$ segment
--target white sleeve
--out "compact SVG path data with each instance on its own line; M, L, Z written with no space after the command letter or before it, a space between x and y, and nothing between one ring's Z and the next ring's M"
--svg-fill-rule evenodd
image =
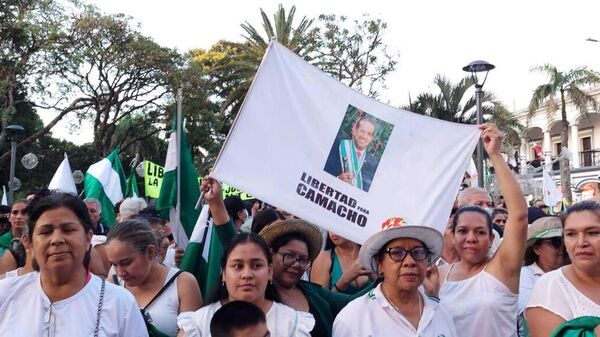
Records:
M518 310L519 314L523 312L527 306L529 298L530 298L532 290L536 280L535 276L532 273L527 266L523 266L521 270L520 277L519 291L518 298Z
M349 337L353 336L356 331L357 333L357 329L347 325L345 321L342 319L340 319L339 314L334 321L333 326L332 333L332 337Z
M121 328L119 337L148 337L147 329L141 313L135 301L132 301L129 309L126 314L123 318L124 323Z
M312 314L305 312L297 311L298 318L298 322L296 330L292 336L299 336L310 337L311 335L310 333L313 329L315 325L315 320Z
M571 306L563 288L559 281L561 275L556 273L563 273L560 269L543 275L535 284L531 293L527 307L528 308L539 307L547 310L559 316L568 322L572 317ZM525 312L525 316L527 319L527 309Z
M184 332L184 337L202 337L202 332L195 323L196 317L194 317L195 312L183 312L178 315L177 320L177 324L180 330Z

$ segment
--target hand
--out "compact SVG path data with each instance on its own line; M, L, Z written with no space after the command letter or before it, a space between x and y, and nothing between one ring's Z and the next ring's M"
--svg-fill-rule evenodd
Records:
M221 199L222 194L220 182L208 175L203 178L202 183L200 187L200 192L203 193L203 199L207 201L209 204L214 201Z
M440 288L440 281L438 269L436 265L432 264L426 271L426 276L423 282L423 286L425 290L426 295L431 296L438 297L439 292Z
M184 249L182 248L176 247L175 250L174 261L176 266L179 267L179 266L182 261L184 254Z
M348 172L343 172L337 177L347 183L351 183L352 179L352 174Z
M365 269L357 258L351 265L349 269L344 272L336 284L339 289L343 291L356 279L361 276L369 276L370 272Z
M482 130L481 136L485 150L490 156L495 155L499 155L503 136L501 132L497 128L495 125L487 123L479 125L479 129Z

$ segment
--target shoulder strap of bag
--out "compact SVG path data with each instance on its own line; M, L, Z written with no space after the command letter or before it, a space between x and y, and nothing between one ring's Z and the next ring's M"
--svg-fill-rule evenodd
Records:
M94 337L98 337L100 320L102 311L104 294L105 290L105 279L102 279L99 302L98 307L97 317L95 329L94 333Z
M169 287L183 271L179 270L173 275L157 293L148 303L142 310L144 311Z

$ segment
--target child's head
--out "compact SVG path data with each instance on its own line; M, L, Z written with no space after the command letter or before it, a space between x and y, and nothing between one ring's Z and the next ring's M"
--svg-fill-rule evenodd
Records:
M257 306L251 303L242 301L231 301L222 306L213 316L210 325L210 332L213 337L269 337L270 335L266 323L266 317L263 311Z

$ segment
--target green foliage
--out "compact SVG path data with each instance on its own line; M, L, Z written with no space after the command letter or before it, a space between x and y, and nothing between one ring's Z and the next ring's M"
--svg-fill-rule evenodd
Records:
M318 26L311 29L307 36L306 42L309 57L315 65L338 80L345 83L349 86L370 96L377 97L380 89L385 88L385 80L389 74L395 70L398 55L389 51L383 40L387 27L387 23L380 19L373 19L366 15L363 16L362 21L356 20L349 21L345 16L337 16L333 14L319 16Z
M447 78L441 75L436 75L434 82L439 90L438 94L427 93L419 94L414 102L410 102L409 106L404 107L409 111L452 122L468 124L477 124L476 99L472 96L466 93L470 93L475 84L472 77L468 76L462 79L456 84L451 83ZM482 117L484 122L489 122L494 124L505 134L505 139L503 151L509 153L513 153L515 148L520 144L520 136L524 128L506 107L494 97L493 93L485 92L482 103Z

